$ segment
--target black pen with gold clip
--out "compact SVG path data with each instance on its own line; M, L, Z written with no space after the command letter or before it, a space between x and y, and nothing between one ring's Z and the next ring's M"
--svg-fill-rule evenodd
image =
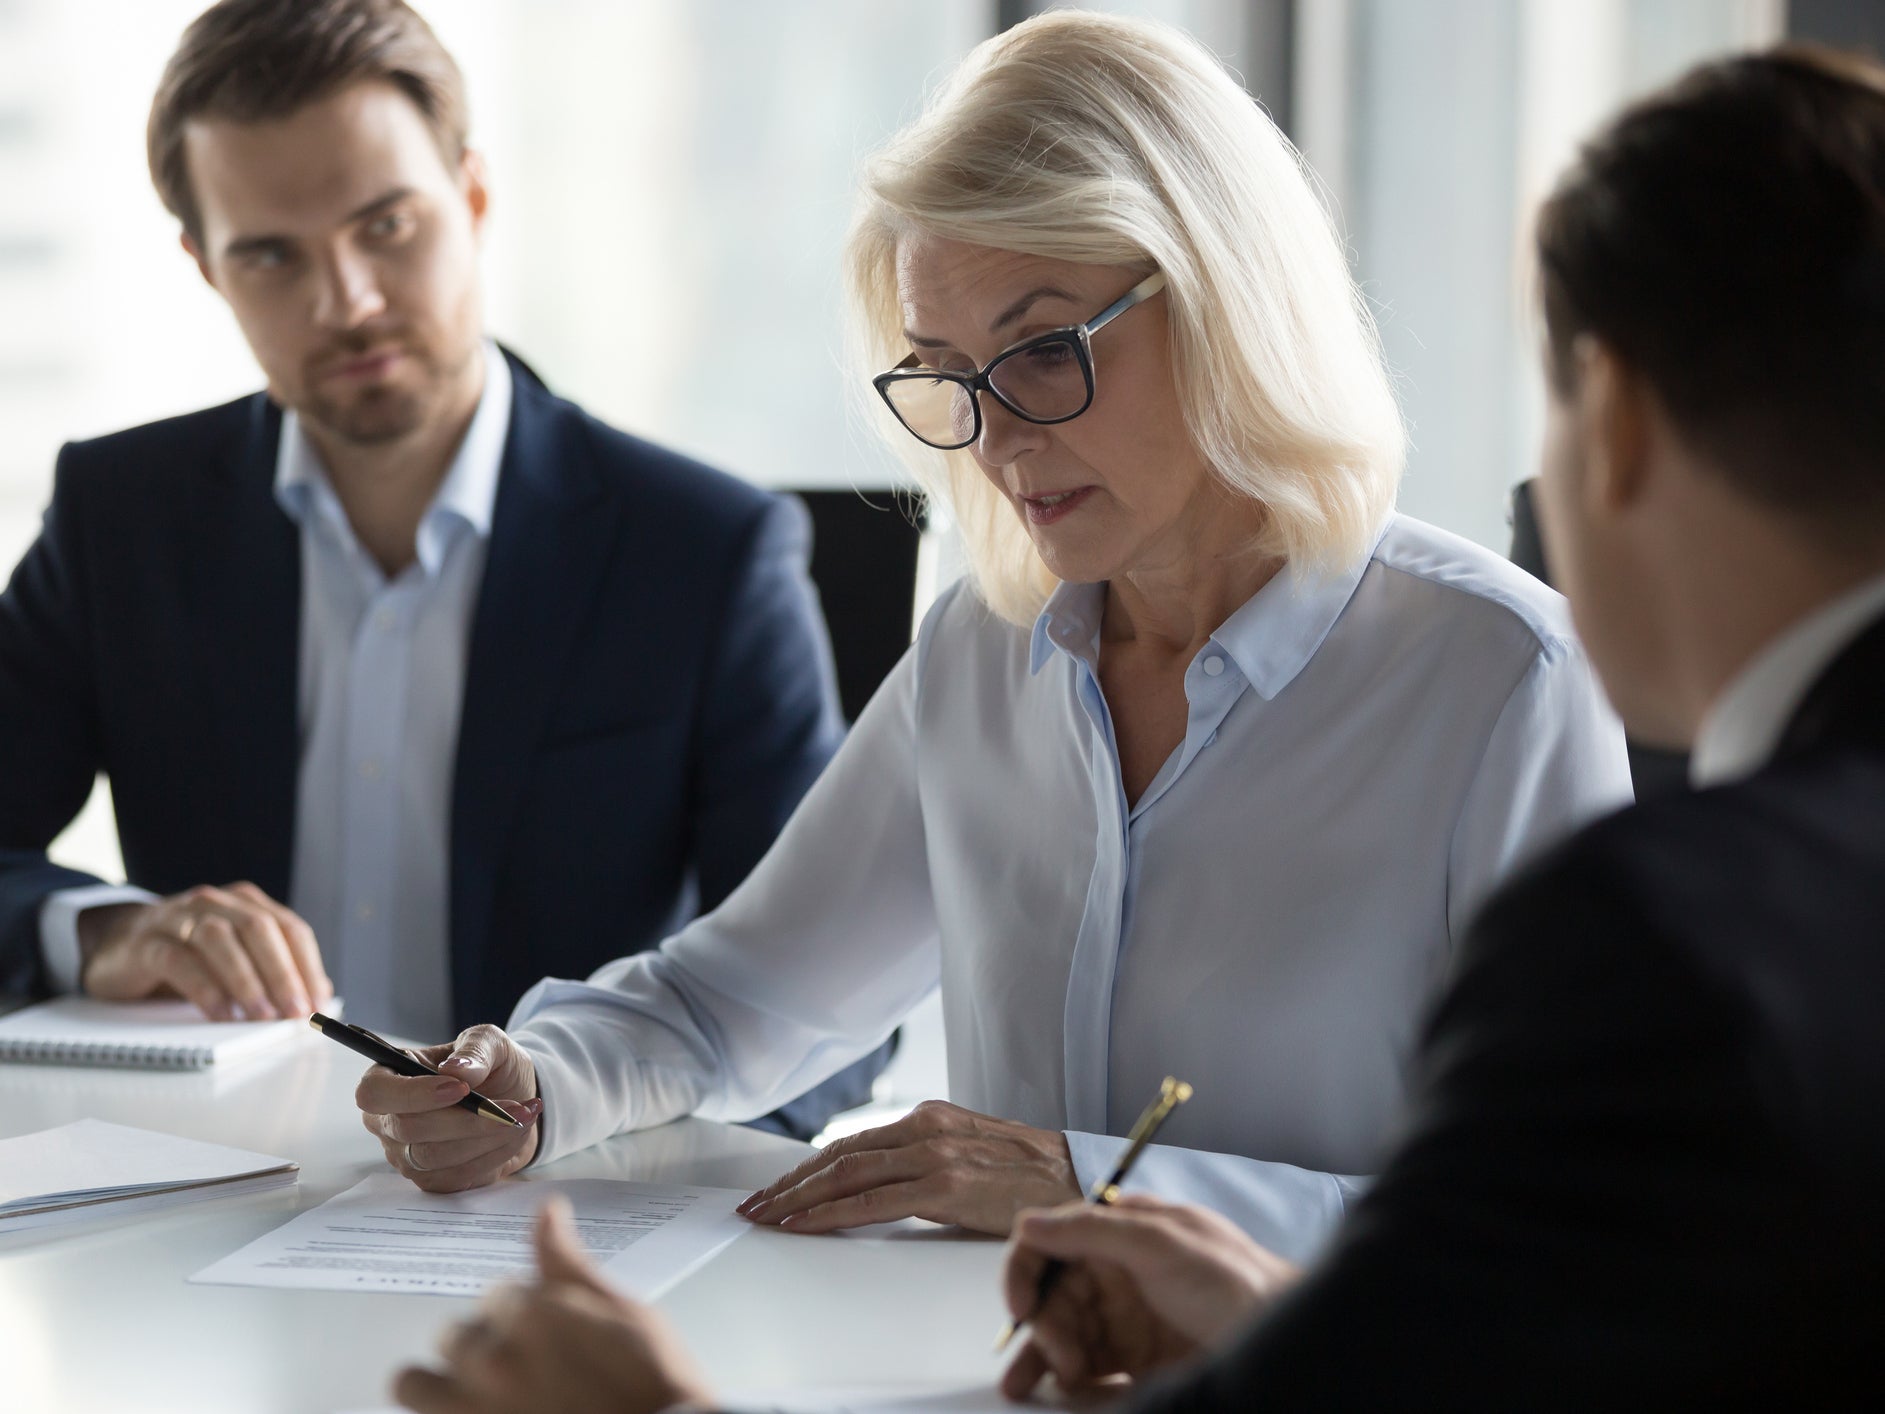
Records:
M453 1078L419 1060L409 1052L394 1046L369 1030L317 1013L309 1017L309 1024L322 1034L362 1056L403 1076ZM475 1091L470 1091L454 1103L459 1107L512 1127L525 1127L495 1102Z
M1136 1160L1174 1108L1192 1098L1193 1086L1169 1076L1162 1082L1160 1094L1141 1115L1128 1136L1128 1147L1110 1176L1094 1186L1087 1196L1088 1203L1110 1205L1120 1196L1120 1187ZM1066 1269L1066 1262L1051 1257L1043 1267L1037 1282L1034 1304L1029 1314L1009 1322L999 1335L995 1345L996 1352L1004 1350L1023 1325L1035 1318L1042 1309Z

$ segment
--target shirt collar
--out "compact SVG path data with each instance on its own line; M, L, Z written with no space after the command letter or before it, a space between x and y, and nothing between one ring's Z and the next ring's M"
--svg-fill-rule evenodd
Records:
M482 538L489 537L511 411L514 385L506 358L491 340L483 341L484 387L472 420L420 524L416 548L419 561L427 576L436 574L453 539L455 527L463 527ZM277 502L297 524L305 524L311 507L347 545L358 545L318 455L293 409L284 412L278 446L274 489Z
M1691 781L1698 787L1726 784L1753 774L1771 758L1791 719L1814 683L1848 645L1885 612L1885 576L1870 580L1811 613L1771 642L1735 677L1711 707L1698 732L1690 768Z
M1261 590L1232 613L1210 638L1236 665L1250 684L1265 700L1274 699L1307 666L1350 600L1388 527L1385 521L1366 552L1337 571L1286 564ZM1099 628L1104 602L1104 585L1063 583L1054 590L1034 624L1030 649L1030 672L1037 675L1056 648L1092 666L1097 661Z

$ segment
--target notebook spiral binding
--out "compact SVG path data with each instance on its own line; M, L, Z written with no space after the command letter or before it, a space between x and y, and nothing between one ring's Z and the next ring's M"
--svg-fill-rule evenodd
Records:
M156 1069L201 1069L213 1063L213 1053L208 1047L135 1045L104 1042L76 1042L41 1039L0 1039L0 1061L72 1065L125 1066Z

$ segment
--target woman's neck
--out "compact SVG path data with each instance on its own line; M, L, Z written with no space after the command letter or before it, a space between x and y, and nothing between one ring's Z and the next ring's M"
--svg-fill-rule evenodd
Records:
M1262 509L1249 502L1224 506L1198 534L1174 537L1174 548L1109 580L1101 637L1107 642L1137 641L1187 655L1269 582L1285 563L1280 557L1258 554L1251 549L1263 527Z

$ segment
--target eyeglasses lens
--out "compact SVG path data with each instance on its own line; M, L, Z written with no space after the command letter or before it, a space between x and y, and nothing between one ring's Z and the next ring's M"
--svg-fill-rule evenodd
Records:
M959 383L948 379L918 376L896 378L885 385L886 396L898 416L913 434L932 445L951 447L965 445L975 433L975 414L969 390Z
M1054 339L1020 349L997 361L989 370L989 382L1007 403L1035 421L1052 422L1071 417L1084 409L1088 396L1088 385L1074 341L1070 337Z

